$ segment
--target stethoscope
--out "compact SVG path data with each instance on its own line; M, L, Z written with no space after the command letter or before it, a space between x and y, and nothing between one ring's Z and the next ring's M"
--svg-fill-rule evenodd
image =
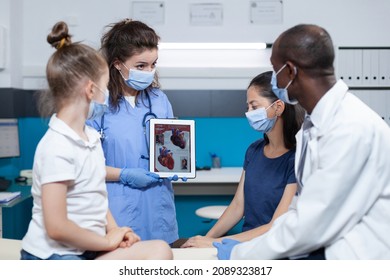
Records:
M145 113L142 122L144 136L147 149L148 156L142 155L141 154L141 159L145 159L148 160L150 159L149 154L150 154L149 143L147 136L146 130L147 124L152 118L157 118L157 115L152 112L152 105L151 100L149 94L145 92L146 97L147 97L149 108L149 112ZM100 135L102 145L106 137L104 131L105 130L104 125L104 119L105 113L101 118L101 123L100 128L98 131Z
M149 155L150 155L149 143L147 137L146 129L147 123L148 122L153 118L157 118L157 115L152 112L152 105L149 94L147 93L146 92L146 96L148 100L149 106L149 112L148 112L144 115L142 123L145 140L146 146L147 148L148 156L141 155L141 159L145 159L148 160L150 159Z

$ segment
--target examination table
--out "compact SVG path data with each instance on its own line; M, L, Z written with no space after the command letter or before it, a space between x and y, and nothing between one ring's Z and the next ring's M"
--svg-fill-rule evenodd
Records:
M173 249L174 259L177 260L217 260L217 255L216 257L217 252L216 248L193 248L183 249L177 248L179 249ZM0 238L0 260L20 260L21 240L8 239L4 239Z

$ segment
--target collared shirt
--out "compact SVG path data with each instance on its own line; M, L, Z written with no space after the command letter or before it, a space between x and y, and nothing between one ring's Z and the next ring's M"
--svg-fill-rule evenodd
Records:
M347 85L339 80L320 100L311 114L313 126L310 130L310 136L302 180L303 188L294 208L278 218L267 233L248 242L237 245L232 251L231 259L278 259L307 253L325 246L326 259L390 259L390 146L390 128L374 111L348 91ZM297 135L297 147L296 160L300 158L301 130Z
M45 230L42 207L42 185L55 182L66 181L74 181L73 185L67 188L67 212L68 218L80 226L103 236L106 232L106 217L108 209L108 202L105 181L106 170L104 157L100 142L99 135L94 129L86 126L85 131L89 141L84 140L64 122L53 115L50 121L48 130L39 143L34 157L32 195L34 200L32 220L27 233L23 240L22 246L24 250L40 258L45 259L53 254L82 254L82 251L49 238Z
M178 230L172 183L166 179L161 182L155 183L145 188L139 189L124 185L120 182L108 182L107 187L110 210L118 225L131 227L143 240L161 239L171 244L178 239ZM144 94L140 94L137 99L137 105L133 108L126 99L122 98L119 103L119 111L108 111L104 116L104 128L105 135L103 146L107 166L119 168L138 168L149 169L149 161L141 156L148 156L148 151L149 137L144 137L149 135L149 122L145 124L146 131L144 132L143 122L145 114L148 114L150 109L148 100ZM154 88L148 92L153 112L159 118L173 118L173 113L171 105L166 95L160 89ZM102 125L102 120L100 118L88 122L99 131Z

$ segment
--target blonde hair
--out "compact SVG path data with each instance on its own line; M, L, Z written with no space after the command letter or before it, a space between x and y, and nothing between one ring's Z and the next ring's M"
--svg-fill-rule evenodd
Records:
M42 116L48 116L55 112L57 112L65 100L74 97L77 91L75 90L81 81L86 78L97 83L108 67L104 58L94 49L82 43L72 43L67 24L63 20L54 25L51 32L47 37L47 42L56 50L49 59L46 68L46 76L49 88L44 92L40 94L40 100L38 104L38 108Z

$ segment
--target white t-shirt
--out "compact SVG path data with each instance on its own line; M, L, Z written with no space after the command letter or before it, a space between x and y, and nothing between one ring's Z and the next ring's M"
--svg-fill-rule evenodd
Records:
M125 100L132 106L133 109L135 106L135 96L124 96Z
M49 238L45 229L41 202L42 194L42 185L49 183L70 180L74 181L74 185L68 188L67 195L67 210L68 218L80 226L103 236L106 231L108 204L105 180L106 175L104 154L100 142L99 134L93 129L86 126L85 131L89 141L84 141L64 122L53 115L50 121L48 130L37 146L34 160L32 194L34 201L32 218L27 233L22 242L22 249L44 260L53 254L81 254L85 252Z

